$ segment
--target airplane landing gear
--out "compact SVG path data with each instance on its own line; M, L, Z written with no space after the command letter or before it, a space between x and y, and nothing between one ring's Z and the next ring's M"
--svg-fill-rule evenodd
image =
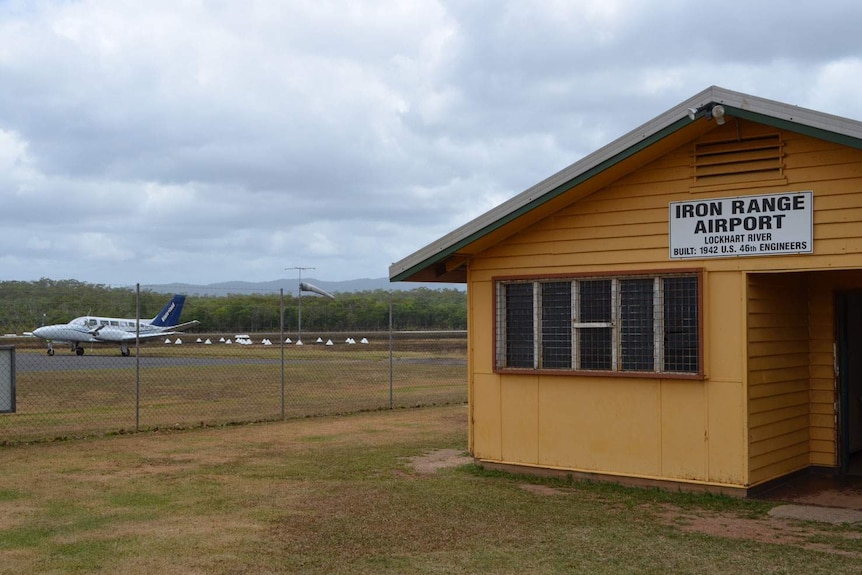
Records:
M75 352L77 356L83 356L85 351L83 347L77 346L74 349Z
M121 355L124 357L128 357L130 354L130 350L127 345L123 344L122 346L121 344Z

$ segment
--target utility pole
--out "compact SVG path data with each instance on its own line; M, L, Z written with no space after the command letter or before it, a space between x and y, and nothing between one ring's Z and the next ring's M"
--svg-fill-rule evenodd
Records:
M298 327L297 344L301 345L302 325L302 306L301 302L302 284L302 272L305 270L314 270L314 267L307 267L293 266L295 267L285 268L285 270L297 270L299 278L298 293Z

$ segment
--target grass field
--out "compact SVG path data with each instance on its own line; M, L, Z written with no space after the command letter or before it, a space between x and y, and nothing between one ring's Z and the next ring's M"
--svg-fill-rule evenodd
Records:
M144 429L193 426L271 420L407 406L466 402L466 343L463 337L423 339L418 336L398 340L390 363L389 340L381 335L368 345L325 345L285 346L283 371L280 346L204 345L189 343L182 345L149 344L141 348L142 367L138 373L134 357L120 358L116 346L87 347L85 356L76 357L58 346L56 357L50 357L32 341L17 351L17 413L0 415L0 442L28 441Z
M0 448L3 481L0 490L0 573L23 575L41 573L206 574L382 574L447 573L552 574L560 573L717 574L859 574L862 563L862 528L780 520L768 516L769 503L490 473L473 464L437 469L419 464L435 453L462 454L466 448L466 406L446 406L356 414L223 428L156 432Z

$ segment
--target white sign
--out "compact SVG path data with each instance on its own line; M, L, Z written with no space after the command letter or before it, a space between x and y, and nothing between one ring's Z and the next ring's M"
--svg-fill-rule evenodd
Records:
M813 191L745 196L669 203L669 213L670 259L681 259L813 253Z

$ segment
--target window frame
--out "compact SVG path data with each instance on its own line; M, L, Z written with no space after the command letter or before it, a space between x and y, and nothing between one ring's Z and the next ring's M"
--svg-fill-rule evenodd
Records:
M705 378L704 332L704 295L703 268L686 268L642 271L563 274L549 274L533 276L498 276L492 278L493 294L493 369L495 373L505 374L582 375L605 377L624 377L701 380ZM662 328L664 320L659 313L654 312L653 325L653 337L654 369L650 371L623 370L621 366L620 281L638 279L650 279L654 281L653 294L653 306L655 311L664 296L664 279L670 277L692 277L696 279L697 321L697 372L664 371L664 354L667 338ZM575 322L572 317L571 354L571 368L551 368L539 367L542 353L542 284L553 282L572 282L572 310L578 310L580 283L589 280L611 280L611 322ZM500 295L505 286L516 283L533 284L533 316L532 367L510 367L506 353L506 334L505 325L501 328L501 318L504 324L506 311L498 308L506 299ZM611 328L612 363L610 369L583 369L574 367L580 365L577 329Z

